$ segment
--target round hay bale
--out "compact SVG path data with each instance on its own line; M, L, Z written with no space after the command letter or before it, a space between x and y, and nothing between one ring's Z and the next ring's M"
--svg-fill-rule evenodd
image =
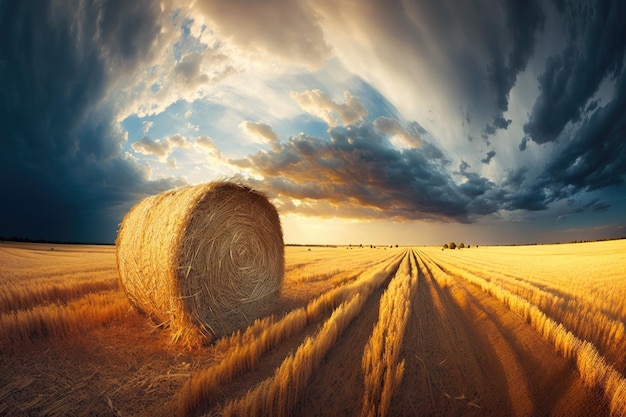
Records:
M277 211L264 195L247 187L228 182L214 182L170 191L143 199L129 211L121 224L116 241L118 270L121 284L133 305L153 318L157 323L170 326L174 340L181 340L191 345L206 342L248 325L265 312L278 293L284 274L284 246L281 226Z

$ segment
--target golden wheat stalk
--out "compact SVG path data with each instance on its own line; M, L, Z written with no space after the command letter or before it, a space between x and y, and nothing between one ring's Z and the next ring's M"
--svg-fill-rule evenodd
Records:
M361 416L368 417L382 417L386 416L394 393L401 383L404 371L404 360L399 361L400 350L410 311L411 298L417 284L417 270L412 252L409 251L396 274L381 298L379 309L379 318L365 347L362 359L362 365L365 388Z

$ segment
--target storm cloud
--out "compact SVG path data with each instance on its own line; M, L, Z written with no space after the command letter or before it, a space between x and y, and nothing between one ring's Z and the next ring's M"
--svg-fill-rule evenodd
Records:
M524 126L525 136L519 150L526 150L528 140L541 144L558 142L557 149L548 160L539 178L531 186L544 191L546 203L564 199L585 191L594 191L623 184L626 176L626 112L626 72L623 67L626 56L626 6L621 2L590 3L581 8L574 7L567 1L559 5L568 24L568 44L562 51L549 57L543 71L538 78L540 92L528 121ZM602 83L614 83L612 94L608 96L600 92ZM577 128L565 133L568 124Z
M160 34L160 7L152 1L85 3L79 9L72 1L50 2L0 2L0 33L3 41L0 47L0 125L2 129L0 147L0 187L7 197L0 206L1 227L0 235L45 239L112 242L122 215L137 198L179 185L181 180L166 179L150 181L150 168L121 152L126 138L116 119L115 108L107 100L109 89L122 77L150 58L151 49Z
M583 3L567 0L518 2L393 0L386 2L285 1L199 1L189 5L176 0L79 2L63 1L0 2L0 188L7 197L0 207L0 235L61 240L112 242L123 215L139 198L185 184L236 176L269 193L283 212L322 218L381 219L469 224L502 219L530 219L540 215L569 221L580 214L624 217L619 213L626 176L626 5L618 1Z
M615 98L606 105L598 109L590 116L584 120L581 127L553 158L547 164L541 176L544 188L549 189L552 196L551 200L568 197L582 191L593 191L609 187L623 185L626 175L626 115L624 111L626 104L626 73L622 73L618 80Z
M578 122L581 118L583 110L590 102L604 80L616 80L623 73L624 57L626 50L626 27L623 22L626 18L626 5L620 1L589 3L579 8L573 3L565 1L560 3L565 20L569 23L567 32L569 36L566 47L560 52L549 57L543 71L538 78L540 94L535 103L528 122L524 126L524 131L533 141L540 144L555 141L569 122ZM597 107L596 102L590 109Z
M388 123L375 125L368 122L360 122L353 125L332 127L329 131L329 139L322 139L301 134L280 145L276 150L259 152L244 160L231 161L234 165L250 168L265 178L261 186L270 190L279 198L304 200L298 208L292 206L292 211L308 214L315 212L319 216L334 216L372 218L387 217L405 221L412 220L430 220L468 222L474 215L491 213L498 209L498 203L488 201L494 188L494 183L474 173L464 171L460 175L466 180L459 186L450 173L449 162L439 148L425 140L418 148L397 149L391 145L385 133L389 133Z
M347 67L362 75L375 86L398 97L397 102L405 113L414 111L422 118L431 111L442 118L457 117L459 108L473 114L473 135L493 135L499 129L507 129L512 120L503 117L509 107L509 95L521 72L525 70L534 53L538 36L544 28L545 18L543 4L539 1L495 3L481 0L458 3L454 1L410 1L368 2L367 7L360 7L359 3L329 1L315 1L315 8L323 17L325 32ZM420 98L425 95L434 99L425 101ZM399 94L404 88L409 94Z
M496 152L492 150L493 151L489 151L485 157L480 161L485 164L489 164L493 158L496 154Z

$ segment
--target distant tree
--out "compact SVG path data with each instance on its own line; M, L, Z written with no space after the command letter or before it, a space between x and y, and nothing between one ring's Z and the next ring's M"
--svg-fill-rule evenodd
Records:
M451 249L456 249L457 245L453 242L450 242L448 246L450 250Z
M464 243L461 242L459 246L459 249L465 248L465 247Z
M448 249L449 247L447 243L446 242L443 246L443 249Z
M396 244L395 246L397 249L398 245L398 244Z

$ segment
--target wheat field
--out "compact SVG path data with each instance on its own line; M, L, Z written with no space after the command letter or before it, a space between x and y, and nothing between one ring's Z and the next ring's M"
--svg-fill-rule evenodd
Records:
M485 246L452 250L439 247L287 247L284 283L269 315L205 348L185 349L171 342L170 332L134 310L119 285L114 246L94 246L0 243L0 415L23 416L171 416L459 416L626 416L626 240L535 246Z

